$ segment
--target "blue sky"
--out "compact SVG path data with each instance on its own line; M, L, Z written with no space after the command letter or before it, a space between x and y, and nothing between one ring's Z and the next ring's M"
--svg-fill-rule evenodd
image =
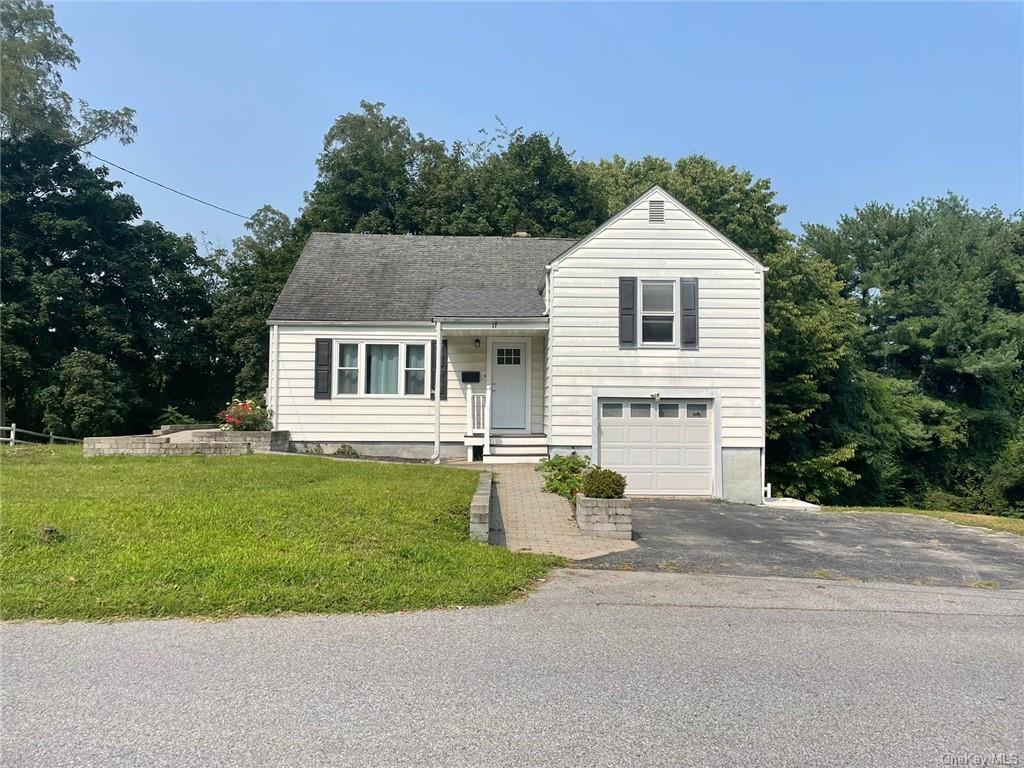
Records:
M70 93L98 107L134 106L140 133L132 146L103 142L92 147L100 156L246 215L268 202L294 216L312 183L323 134L338 115L358 109L360 99L386 102L388 111L407 117L413 129L444 140L473 138L499 116L507 125L552 133L581 158L705 155L771 179L794 230L803 222L828 223L872 199L900 204L954 190L977 206L998 205L1008 212L1024 208L1024 5L1019 3L691 4L268 4L56 3L57 20L73 38L83 63L65 78ZM150 217L177 232L205 233L212 243L226 245L242 231L242 222L114 171Z

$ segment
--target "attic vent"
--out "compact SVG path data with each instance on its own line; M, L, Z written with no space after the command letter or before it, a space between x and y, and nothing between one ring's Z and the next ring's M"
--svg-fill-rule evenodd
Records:
M664 223L664 200L649 200L649 223Z

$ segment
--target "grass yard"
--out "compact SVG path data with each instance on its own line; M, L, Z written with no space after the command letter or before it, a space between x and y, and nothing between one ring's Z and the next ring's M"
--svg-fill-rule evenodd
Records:
M469 470L421 465L331 461L313 457L255 455L239 457L82 457L80 446L1 448L2 552L0 556L0 616L7 619L90 619L315 612L320 613L403 610L497 603L517 595L559 561L555 558L515 553L468 539L468 506L479 475Z
M827 512L864 514L881 513L912 514L932 517L967 526L983 527L993 530L1024 536L1024 520L1020 519L1007 517L936 510L926 510L903 507L848 507L830 506L822 508Z

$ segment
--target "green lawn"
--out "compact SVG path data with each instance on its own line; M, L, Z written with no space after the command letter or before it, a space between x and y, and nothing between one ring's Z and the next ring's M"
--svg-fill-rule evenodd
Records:
M1024 536L1024 520L1006 517L935 510L926 510L903 507L848 507L831 506L822 508L826 511L841 513L890 513L922 515L941 519L958 524L968 526L982 527L998 531L1012 533Z
M474 471L421 465L331 461L313 457L279 456L207 457L82 457L80 447L19 447L0 449L0 499L2 503L2 553L0 557L0 615L4 618L98 619L120 617L219 616L297 612L386 611L497 603L515 596L545 574L558 559L513 552L468 540L468 506L479 475Z

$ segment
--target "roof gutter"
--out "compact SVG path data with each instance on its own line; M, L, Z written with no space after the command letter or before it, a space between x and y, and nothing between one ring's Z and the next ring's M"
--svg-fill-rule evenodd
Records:
M515 322L546 321L545 315L531 315L529 316L438 316L434 318L435 322L443 321L450 322Z
M284 320L271 318L266 321L266 325L297 326L335 326L339 327L356 326L399 327L412 327L421 328L434 326L432 321L344 321L318 320Z

